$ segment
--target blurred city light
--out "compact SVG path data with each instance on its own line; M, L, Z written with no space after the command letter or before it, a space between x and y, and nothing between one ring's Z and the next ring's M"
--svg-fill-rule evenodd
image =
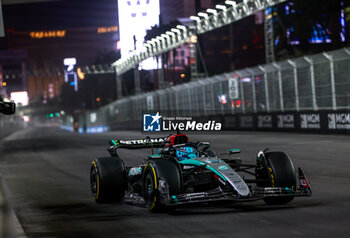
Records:
M78 67L77 70L77 74L79 78L79 79L83 80L85 77L84 71L83 73L80 67Z
M26 91L20 91L18 92L11 92L10 94L11 100L15 102L17 104L22 104L20 105L24 106L28 105L29 101L28 92Z
M118 30L118 26L110 26L108 27L98 27L97 29L97 33L100 34L113 32L117 32Z
M50 38L61 37L59 38L65 37L66 33L66 30L58 30L56 31L44 31L34 32L30 32L29 34L31 38L35 38L39 39L46 38Z
M30 121L30 117L26 115L22 117L24 118L23 119L25 122L29 122Z

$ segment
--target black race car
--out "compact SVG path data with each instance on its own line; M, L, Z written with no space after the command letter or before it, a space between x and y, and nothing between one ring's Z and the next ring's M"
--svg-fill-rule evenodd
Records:
M257 153L256 164L244 164L239 158L235 158L235 154L240 153L240 149L230 149L226 154L218 154L211 151L209 142L201 142L191 143L185 134L177 134L163 138L151 138L131 140L110 140L109 150L111 157L96 158L91 164L90 177L92 195L97 203L117 202L123 200L129 203L145 205L150 211L157 211L176 207L181 205L199 203L207 203L216 201L250 201L262 199L269 204L286 204L298 196L311 196L311 188L301 168L299 168L296 176L292 161L284 152L266 150ZM117 153L119 148L134 149L152 148L152 154L148 156L143 164L136 167L127 167ZM157 152L153 153L154 148Z

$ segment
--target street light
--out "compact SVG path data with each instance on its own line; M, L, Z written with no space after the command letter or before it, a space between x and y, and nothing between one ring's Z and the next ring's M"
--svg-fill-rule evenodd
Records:
M181 31L179 29L173 28L170 30L176 33L181 34Z
M175 26L179 29L181 29L185 31L188 29L184 26L182 25L180 25Z
M166 34L165 35L164 33L160 35L163 37L168 39L166 40L170 40L170 36Z
M237 5L235 1L225 1L225 4L233 6L236 6Z
M166 34L173 36L175 36L175 33L171 32L172 31L167 31Z
M164 50L165 48L165 39L163 37L159 36L157 36L156 39L160 41L158 42L162 43L159 45L160 47L159 46L160 50Z
M209 13L211 13L215 15L217 14L217 10L213 9L207 9L206 11Z
M199 22L200 20L201 19L197 16L190 16L190 19L194 21Z
M224 11L225 9L226 11L227 7L223 5L219 5L221 4L215 6L215 8L216 8Z
M208 18L208 14L206 13L200 12L199 11L198 16L206 18Z

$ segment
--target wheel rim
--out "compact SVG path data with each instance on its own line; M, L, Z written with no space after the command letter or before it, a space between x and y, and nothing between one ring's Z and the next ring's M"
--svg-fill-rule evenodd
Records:
M90 181L91 189L92 194L95 196L97 192L97 173L96 168L92 168L91 171Z
M152 200L154 192L154 185L152 176L149 172L146 176L144 188L145 188L145 198L146 202L150 202Z

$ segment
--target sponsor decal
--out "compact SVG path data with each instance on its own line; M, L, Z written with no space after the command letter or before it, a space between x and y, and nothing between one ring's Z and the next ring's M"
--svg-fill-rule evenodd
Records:
M186 165L182 167L184 168L182 169L191 169L195 167L196 166L192 166Z
M142 173L142 167L135 167L130 169L128 174L131 176L138 175Z
M227 170L228 168L228 166L226 165L221 165L223 166L219 166L218 169L221 170Z
M201 198L207 196L207 193L205 192L200 192L198 193L190 193L186 194L186 197L197 198Z
M328 129L332 129L332 130L336 129L345 130L350 130L350 113L329 113L328 116Z
M239 93L238 80L237 78L230 78L228 81L229 97L231 99L237 99L239 97Z
M280 114L278 115L277 116L277 127L280 128L295 128L294 114Z
M174 131L178 130L183 131L220 131L222 128L222 123L218 122L214 120L210 120L206 122L199 122L195 120L192 120L192 117L181 117L179 116L175 117L171 117L161 116L158 111L156 114L143 114L143 131L146 132Z
M236 117L234 116L229 116L225 118L225 127L228 128L233 128L237 127Z
M118 140L119 144L130 145L134 145L150 143L159 143L164 141L164 139L162 138L154 138L150 139L143 139L127 140Z
M241 115L240 118L240 127L243 128L252 128L253 126L253 116L249 115Z
M220 162L218 161L220 160L215 159L210 159L205 161L208 163Z
M300 114L300 127L303 129L320 129L320 114L316 113L311 113L313 114Z
M272 116L270 115L258 115L257 118L257 127L260 128L272 128Z

